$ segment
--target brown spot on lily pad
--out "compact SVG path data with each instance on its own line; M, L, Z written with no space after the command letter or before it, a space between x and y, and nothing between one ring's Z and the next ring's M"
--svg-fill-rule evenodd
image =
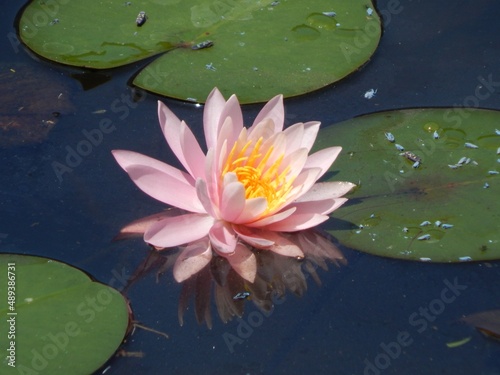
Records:
M60 74L37 67L33 67L26 65L2 65L0 71L0 147L10 147L42 142L57 122L60 115L72 112L74 108L69 99L70 95L70 86L64 82Z

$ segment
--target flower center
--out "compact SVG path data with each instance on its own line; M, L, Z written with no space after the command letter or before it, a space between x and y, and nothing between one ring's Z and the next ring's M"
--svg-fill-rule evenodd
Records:
M236 141L228 156L225 166L223 170L222 177L227 173L235 173L238 179L244 186L246 199L261 197L266 198L268 205L266 212L273 211L281 206L286 200L288 194L292 188L292 182L287 177L289 171L289 167L281 168L284 155L281 155L273 161L269 161L275 148L271 145L264 154L261 149L263 141L262 137L255 142L251 140L243 145L240 141Z

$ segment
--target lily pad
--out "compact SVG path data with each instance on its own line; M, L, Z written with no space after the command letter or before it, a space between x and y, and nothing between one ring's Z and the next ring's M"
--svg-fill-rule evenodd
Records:
M322 130L316 147L321 148L334 144L343 146L343 151L332 167L332 179L350 181L358 185L347 204L333 213L334 219L329 221L329 232L341 242L355 249L382 256L433 262L452 262L500 259L500 130L500 112L491 110L446 108L440 109L412 109L377 113L352 119Z
M370 59L381 37L381 22L370 0L320 0L300 2L290 0L272 1L235 0L161 1L112 1L90 0L83 2L32 1L22 12L19 23L19 33L23 42L36 53L46 58L63 64L100 69L121 66L159 54L163 54L140 72L133 82L137 86L159 94L185 100L203 102L215 85L226 95L236 93L242 103L265 101L275 95L294 96L315 90L335 82L356 70Z
M0 326L0 340L3 350L7 350L7 359L2 362L2 374L79 374L86 375L92 373L105 363L122 342L128 326L129 315L127 302L119 292L105 285L91 280L84 272L59 262L44 258L10 254L0 254L0 266L4 278L0 292L1 307L0 313L7 323Z

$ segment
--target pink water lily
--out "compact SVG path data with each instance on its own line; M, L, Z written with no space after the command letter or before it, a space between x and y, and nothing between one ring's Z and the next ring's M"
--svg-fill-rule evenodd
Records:
M218 90L214 89L207 99L204 111L204 130L207 150L206 154L184 121L180 121L163 103L159 102L158 111L160 125L167 142L187 172L178 169L152 158L132 151L114 150L112 155L140 189L157 200L180 209L186 213L172 215L169 211L139 220L125 230L144 234L144 240L157 248L173 247L187 244L174 267L174 276L179 281L185 280L209 263L213 252L227 258L232 267L245 279L253 281L256 270L255 257L249 247L268 249L287 256L303 257L301 249L276 232L295 232L315 226L328 219L328 214L342 205L347 199L342 197L355 186L348 182L316 182L329 168L341 151L341 147L330 147L308 155L319 131L319 122L296 123L283 130L284 115L283 98L280 94L269 101L249 128L244 127L241 109L237 98L233 95L226 101Z

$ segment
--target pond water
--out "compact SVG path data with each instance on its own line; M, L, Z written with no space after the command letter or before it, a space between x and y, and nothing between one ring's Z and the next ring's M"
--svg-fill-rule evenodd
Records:
M349 264L337 268L332 265L329 272L317 271L323 284L319 287L310 279L308 291L300 298L289 294L266 316L248 301L243 319L222 324L213 309L213 329L196 324L193 308L186 312L182 328L178 325L177 308L180 288L168 270L156 283L156 272L148 273L130 287L128 294L136 319L146 326L167 333L170 339L141 329L136 330L123 347L124 351L144 353L142 357L131 356L111 359L97 374L304 374L500 374L500 345L458 321L463 315L500 308L499 262L459 264L428 264L380 258L341 246ZM113 242L113 238L125 223L159 211L162 205L140 192L116 163L109 151L116 149L133 150L176 165L175 159L167 147L157 122L156 103L160 98L201 137L202 106L134 92L127 82L141 63L96 74L40 60L16 43L14 20L23 2L4 3L1 28L2 72L29 70L49 81L35 82L22 99L29 105L30 97L44 92L48 114L59 112L54 126L38 142L23 144L14 139L3 140L0 152L0 251L50 257L81 268L100 281L120 288L148 254L148 249L141 239ZM367 65L339 83L313 93L285 101L287 125L300 121L319 120L326 126L360 115L383 110L414 107L471 106L500 110L500 4L493 0L466 0L450 2L388 0L377 2L377 10L386 10L383 36L378 50ZM244 106L244 116L251 120L263 105ZM53 83L69 102L58 108L60 99L50 87ZM455 348L445 345L471 336L469 343ZM440 303L445 288L456 297ZM90 149L81 143L90 135L95 137ZM480 86L490 88L487 95L476 95ZM53 161L67 165L67 169L55 170ZM370 89L378 90L372 99L363 96ZM3 91L0 100L6 100L10 93ZM387 12L396 5L398 13Z

